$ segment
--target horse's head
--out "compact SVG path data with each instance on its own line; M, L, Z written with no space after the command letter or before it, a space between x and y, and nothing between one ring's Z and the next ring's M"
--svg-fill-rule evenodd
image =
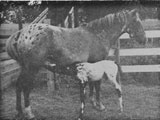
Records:
M145 43L146 39L145 31L144 31L141 20L139 17L138 11L135 9L136 10L132 10L128 12L128 16L129 18L125 31L126 32L129 34L130 38L134 38L136 40L141 44Z

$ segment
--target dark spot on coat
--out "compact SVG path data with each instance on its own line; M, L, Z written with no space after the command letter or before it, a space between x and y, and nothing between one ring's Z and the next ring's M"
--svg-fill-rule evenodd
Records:
M29 33L31 33L30 29L28 32Z
M14 47L17 52L17 42L13 44Z
M25 36L25 40L26 39L29 37Z
M29 39L30 41L32 37L29 37Z
M36 37L40 36L38 35L40 34L36 34Z
M42 30L43 28L44 27L40 26L39 25L38 30Z
M32 41L31 43L33 46L34 42L34 41Z
M19 31L15 39L15 41L17 41L20 35L20 31Z

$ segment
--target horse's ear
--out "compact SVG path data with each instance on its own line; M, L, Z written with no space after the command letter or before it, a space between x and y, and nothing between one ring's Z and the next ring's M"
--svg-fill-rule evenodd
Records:
M137 15L138 13L138 9L134 9L130 11L132 17Z
M133 19L138 20L139 18L139 10L138 9L134 9L130 11L131 18L133 18L132 21Z

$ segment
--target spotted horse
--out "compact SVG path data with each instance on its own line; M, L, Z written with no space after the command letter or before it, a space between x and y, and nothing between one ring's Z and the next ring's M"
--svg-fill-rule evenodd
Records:
M29 96L31 91L33 87L33 83L34 79L40 68L44 67L47 68L46 63L52 64L56 64L56 66L62 69L72 65L75 66L75 64L83 62L88 62L92 63L100 61L106 59L108 55L109 50L112 46L116 44L117 39L124 33L129 33L130 37L136 39L140 43L144 43L146 39L146 36L137 10L125 10L121 11L111 14L106 15L105 17L98 19L92 21L83 26L78 26L80 27L69 29L71 28L66 28L43 24L32 24L26 27L10 36L11 37L7 40L6 47L7 51L10 56L18 62L21 67L21 72L17 80L16 85L16 109L18 113L16 116L16 119L20 119L24 116L22 107L21 102L21 93L23 93L24 99L24 104L26 115L28 119L34 119L36 118L33 113L31 109ZM80 101L83 102L84 100L82 96L84 91L80 90ZM82 109L80 109L80 114L78 118L81 120L83 120L83 116ZM81 88L84 84L80 82Z
M86 62L77 64L77 78L81 81L82 85L81 90L82 88L83 95L86 95L85 94L85 88L87 83L93 81L99 81L103 78L108 78L109 81L115 85L116 89L119 99L120 111L123 112L122 97L122 91L120 81L120 79L118 79L118 71L122 76L122 71L120 65L114 62L115 61L107 60L103 60L95 63L90 63ZM81 104L81 108L83 112L85 107L85 102L84 100ZM104 110L105 108L101 102L98 102L98 105L101 106L101 110ZM97 104L96 102L95 104Z

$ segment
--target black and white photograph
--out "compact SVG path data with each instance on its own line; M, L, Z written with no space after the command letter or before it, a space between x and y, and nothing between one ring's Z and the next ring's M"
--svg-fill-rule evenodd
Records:
M54 1L50 0L0 0L0 120L160 120L160 1L156 0L86 0L67 0L63 1L59 0Z

